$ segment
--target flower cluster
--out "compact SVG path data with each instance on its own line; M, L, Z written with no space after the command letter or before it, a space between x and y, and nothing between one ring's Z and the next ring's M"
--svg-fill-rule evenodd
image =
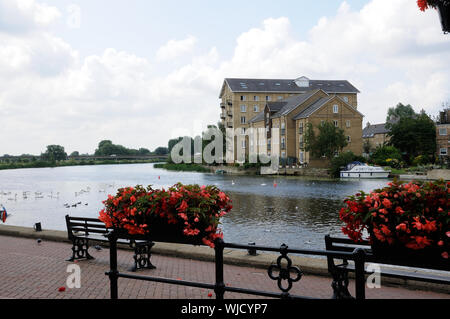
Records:
M430 8L430 7L436 9L437 5L440 0L417 0L418 7L419 7L421 11L424 11Z
M340 211L340 218L346 225L341 229L349 238L357 242L362 240L364 231L368 232L370 242L377 241L394 245L400 245L413 250L419 250L429 247L438 248L441 252L442 257L447 259L450 249L450 209L450 183L442 181L420 183L416 182L400 183L395 181L384 188L376 190L368 194L362 192L348 198L344 201L345 205Z
M168 225L174 225L173 229L180 231L183 236L192 237L198 236L206 246L214 247L214 240L219 237L223 239L223 234L219 228L220 218L232 209L230 198L215 186L186 185L177 184L165 190L153 189L149 185L146 189L141 186L123 188L119 189L116 196L109 195L108 199L104 201L105 208L100 211L99 219L105 223L106 227L118 229L127 231L131 235L152 235Z

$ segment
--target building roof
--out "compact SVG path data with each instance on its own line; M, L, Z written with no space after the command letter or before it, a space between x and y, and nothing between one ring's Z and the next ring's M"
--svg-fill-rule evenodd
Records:
M326 103L335 97L336 96L327 96L329 97L324 97L320 98L315 102L295 116L294 116L293 120L296 120L309 117L312 114L319 109Z
M305 93L312 90L321 89L327 93L359 93L361 92L346 80L310 80L305 77L300 78L305 79L308 86L298 86L296 81L299 79L259 79L237 78L226 78L224 84L227 83L230 88L233 92L240 92L244 93L255 92L278 93Z
M270 102L266 103L266 104L269 108L270 112L277 112L281 110L288 102L286 100L282 100L284 101Z
M389 130L385 127L386 123L381 123L383 124L367 125L363 130L363 138L368 138L372 137L377 134L385 134L389 133Z
M277 118L288 114L296 108L305 102L314 95L321 90L315 90L307 93L302 94L292 97L288 98L284 100L285 104L277 113L272 116L272 118Z
M263 111L259 113L256 116L249 120L249 123L253 123L262 121L264 120L265 112Z

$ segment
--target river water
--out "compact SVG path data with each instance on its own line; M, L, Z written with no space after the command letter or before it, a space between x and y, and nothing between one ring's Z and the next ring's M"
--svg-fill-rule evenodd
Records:
M324 235L329 234L341 236L341 224L338 213L345 198L362 190L367 192L386 185L390 180L332 180L290 177L236 176L183 172L172 172L161 169L155 169L151 163L130 165L79 166L52 168L9 170L0 171L0 203L6 207L9 215L6 224L20 226L32 227L36 222L41 222L43 229L66 230L64 217L67 213L72 216L97 217L108 194L115 194L118 188L139 185L151 185L155 188L167 187L179 182L186 184L215 185L228 194L233 201L233 210L222 219L224 238L227 242L244 243L254 242L259 245L279 246L284 243L293 248L324 249Z

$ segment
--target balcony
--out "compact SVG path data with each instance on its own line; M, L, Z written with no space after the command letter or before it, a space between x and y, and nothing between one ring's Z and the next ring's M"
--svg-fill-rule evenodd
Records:
M226 106L225 103L220 103L220 107L224 109L225 109Z
M282 143L281 144L281 150L286 150L286 144Z
M231 111L227 111L227 115L230 117L233 117L233 112Z
M299 133L300 135L304 133L303 128L299 128Z
M286 129L281 129L281 136L285 136L286 134Z
M227 122L227 128L233 128L233 123L231 122Z
M226 115L223 113L221 113L220 117L223 121L224 120L226 119Z
M232 100L228 99L230 100L227 100L227 104L230 106L234 105L232 104Z

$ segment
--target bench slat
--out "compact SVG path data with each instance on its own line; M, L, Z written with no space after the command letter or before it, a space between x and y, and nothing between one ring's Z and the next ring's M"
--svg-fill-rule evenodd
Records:
M104 230L89 228L74 227L70 229L73 231L71 232L92 233L106 234L109 232L106 229Z
M406 271L401 270L381 269L381 275L383 276L408 280L412 280L428 282L444 284L450 284L450 277L442 275L435 275L427 273L414 273ZM347 264L343 265L339 265L335 267L345 269L349 271L354 272L356 268L351 264ZM368 274L372 274L374 272L367 271L367 266L364 273Z
M78 221L82 221L99 222L103 222L101 221L97 218L89 218L77 217L73 217L69 216L68 218L70 222L71 220Z
M72 222L68 225L76 227L79 226L87 228L96 228L107 229L104 223L100 224L84 223L74 223Z

